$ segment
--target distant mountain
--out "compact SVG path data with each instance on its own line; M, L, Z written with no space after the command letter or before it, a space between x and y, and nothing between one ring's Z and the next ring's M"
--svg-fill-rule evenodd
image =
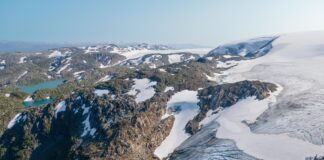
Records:
M37 82L60 78L73 80L74 79L80 80L90 76L93 73L97 74L97 69L109 68L117 65L132 68L138 68L143 66L153 68L175 63L197 59L200 57L201 49L192 49L176 50L171 47L163 45L139 43L137 44L105 44L89 45L77 47L61 47L30 53L6 53L0 54L0 85L32 84ZM203 49L206 54L210 50Z

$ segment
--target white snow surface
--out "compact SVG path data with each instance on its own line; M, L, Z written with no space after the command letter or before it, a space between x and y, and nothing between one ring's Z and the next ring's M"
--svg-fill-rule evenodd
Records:
M26 62L26 58L28 57L24 56L22 58L21 56L18 63L21 64Z
M133 79L134 83L135 83L132 87L132 88L127 94L136 96L135 101L138 103L145 101L153 97L155 93L155 89L152 87L154 86L158 83L154 81L150 81L149 79L145 78L143 79Z
M78 80L81 80L82 76L80 75L86 71L77 71L79 72L75 72L73 73L74 77Z
M84 104L82 107L83 111L83 115L84 115L88 114L86 119L81 123L84 124L83 133L82 131L81 137L83 137L89 134L93 137L96 131L96 128L91 128L90 121L90 116L89 111L91 107L90 105L90 107L86 107Z
M315 32L296 33L283 35L273 42L273 49L267 54L259 58L243 61L239 61L237 65L224 72L225 77L222 82L235 82L243 80L260 80L279 84L284 88L280 95L277 96L277 101L273 102L273 97L260 101L250 98L241 101L229 108L223 111L217 121L221 124L216 136L219 138L231 139L235 141L238 148L251 155L263 159L304 159L306 157L324 154L324 125L323 121L324 117L324 110L322 106L324 105L324 73L322 69L324 61L324 32L317 31ZM253 122L258 116L258 120L250 128L241 121L246 120Z
M27 117L24 116L23 118L21 115L21 113L19 113L15 115L13 119L11 119L7 127L9 130L11 128L18 122L22 119L23 120L25 120Z
M57 74L59 74L67 68L70 64L71 63L69 63L65 65L57 71Z
M33 101L32 97L30 96L29 96L23 101L25 102L29 102Z
M66 110L66 102L65 101L61 101L60 104L59 102L55 108L55 117L57 117L57 114L60 112L62 112Z
M62 56L62 53L59 51L55 50L51 52L48 56L48 58L58 57Z
M105 82L111 80L113 77L113 75L107 75L105 76L98 81L97 82L97 83L101 82Z
M68 69L66 68L70 66L70 63L72 59L72 57L68 57L65 62L65 65L58 70L57 73L58 74L59 74L66 69Z
M215 73L213 73L213 76L209 76L208 74L204 73L204 74L209 81L218 82L219 80L219 74Z
M164 91L164 92L173 91L174 89L174 87L170 86L171 87L166 87Z
M16 82L23 77L29 72L27 71L25 71L21 74L20 74L16 80Z
M6 63L6 61L4 60L0 60L0 64L1 64L5 65Z
M158 70L161 72L167 72L165 69L161 68Z
M199 100L197 96L198 92L196 91L183 90L174 94L168 102L167 105L167 111L174 110L178 109L180 111L176 111L172 113L166 113L162 118L166 118L171 115L175 115L175 120L169 135L166 138L160 145L161 146L157 147L154 153L157 156L161 159L167 156L174 151L175 148L177 147L188 138L191 136L189 134L185 132L185 126L189 120L193 119L195 115L197 115L199 111L199 107L197 104Z
M177 63L181 62L181 59L182 55L180 54L170 54L172 55L168 55L168 60L170 64Z
M234 55L223 55L223 57L227 59L230 58L234 57Z

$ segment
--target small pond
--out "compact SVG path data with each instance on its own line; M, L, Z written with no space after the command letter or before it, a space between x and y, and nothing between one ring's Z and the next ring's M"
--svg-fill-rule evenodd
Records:
M31 94L38 90L43 89L53 89L57 87L58 85L63 84L65 80L59 79L61 80L53 80L40 83L32 85L26 86L21 86L17 87L19 88L24 92Z
M52 100L50 99L42 99L44 100L32 101L24 101L23 103L24 107L30 107L44 105L52 102Z

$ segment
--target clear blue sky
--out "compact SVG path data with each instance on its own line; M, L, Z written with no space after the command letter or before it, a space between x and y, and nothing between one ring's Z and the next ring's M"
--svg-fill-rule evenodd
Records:
M324 29L324 0L113 0L0 0L0 40L13 41L44 42L135 42L162 43L190 43L206 45L217 45L224 42L244 38L265 35L289 32Z

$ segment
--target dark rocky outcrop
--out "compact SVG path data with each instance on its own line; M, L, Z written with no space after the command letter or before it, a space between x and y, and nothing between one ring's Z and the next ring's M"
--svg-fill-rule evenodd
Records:
M308 157L304 159L306 160L324 160L324 156L319 156L317 155L313 157Z
M254 95L257 99L261 100L269 96L270 92L276 91L276 85L269 83L257 81L244 81L233 83L224 84L215 86L211 86L199 91L199 96L200 100L199 104L200 108L200 114L196 115L194 119L189 121L186 126L186 131L191 134L195 134L199 129L199 122L203 120L206 116L207 112L210 110L215 110L221 107L225 108L233 105L240 100Z
M82 93L77 93L65 100L66 106L66 110L58 113L56 118L55 105L49 105L44 108L35 108L22 113L27 118L19 122L10 129L6 130L0 139L0 152L1 159L108 159L155 159L153 153L155 149L163 140L168 135L174 120L172 116L162 121L160 117L164 114L165 106L169 97L165 95L154 96L152 99L141 104L137 104L131 96L121 96L117 95L114 99L110 96L106 95L102 97L95 96L92 92L84 92ZM89 131L84 134L87 129Z
M219 55L239 55L243 57L250 58L257 58L262 56L268 53L272 48L272 42L278 38L279 37L260 37L262 38L252 39L248 41L231 44L220 46L211 51L206 56L211 57Z

